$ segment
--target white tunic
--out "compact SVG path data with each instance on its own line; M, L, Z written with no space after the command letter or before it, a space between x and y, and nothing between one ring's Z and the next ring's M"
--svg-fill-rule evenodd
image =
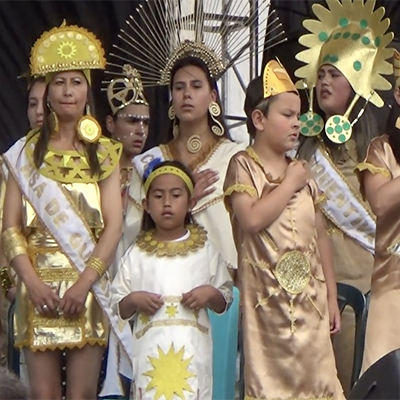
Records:
M204 247L181 255L159 257L140 249L137 244L129 248L122 259L111 289L112 305L115 312L119 313L118 303L129 294L136 291L146 291L162 295L165 304L152 316L138 313L133 315L134 356L133 363L134 399L155 400L159 398L167 400L212 400L212 345L211 328L207 310L203 309L197 312L185 307L180 303L182 294L202 285L211 285L220 290L229 306L232 300L232 282L225 262L210 241L206 240Z

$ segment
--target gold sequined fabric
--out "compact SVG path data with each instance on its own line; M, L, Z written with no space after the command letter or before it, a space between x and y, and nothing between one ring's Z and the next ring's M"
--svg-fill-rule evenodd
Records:
M390 352L400 347L400 338L398 334L400 330L400 321L397 317L400 312L400 253L399 249L400 237L400 222L399 218L400 206L399 203L377 218L375 253L375 260L372 274L370 303L368 316L363 366L364 371L381 358ZM373 166L368 170L373 174L379 174L388 180L397 179L400 175L400 167L395 158L387 136L385 135L372 140L364 163ZM366 174L361 174L361 183ZM385 171L391 172L389 177Z
M231 212L232 227L239 260L237 283L240 289L243 315L244 357L246 361L244 373L245 399L279 399L283 400L304 399L343 399L343 393L337 375L330 333L326 285L317 247L316 222L315 217L320 194L314 181L295 194L281 214L270 226L257 233L242 230L236 217L232 210L231 197L234 192L243 193L242 187L255 189L257 199L275 190L281 183L283 179L274 179L262 163L253 148L235 154L230 162L224 185L225 205Z
M16 308L14 319L15 327L15 342L17 347L28 347L32 350L49 350L69 348L80 348L87 344L97 344L105 346L107 342L108 332L108 322L93 294L89 292L85 304L84 310L77 318L67 319L61 315L55 318L42 317L34 307L25 286L22 282L18 282ZM27 238L29 256L36 273L43 282L47 284L61 297L76 281L78 277L78 272L61 250L57 243L44 226L29 203L23 198L23 215L24 227L23 231ZM99 186L96 182L90 183L62 183L63 189L69 197L72 206L80 212L84 217L95 238L98 239L104 227L101 211Z

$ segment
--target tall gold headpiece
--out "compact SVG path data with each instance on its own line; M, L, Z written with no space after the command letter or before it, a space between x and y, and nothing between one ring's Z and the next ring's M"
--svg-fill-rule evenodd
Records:
M390 22L387 18L382 20L385 10L381 7L374 11L375 5L375 0L332 0L326 0L328 9L319 4L313 4L312 9L318 19L306 20L302 23L310 33L300 36L299 43L309 48L298 53L295 58L307 64L295 71L295 75L302 80L296 86L302 89L307 88L311 93L316 84L319 68L325 64L334 65L346 78L357 95L343 117L335 115L335 120L326 125L326 132L329 138L338 144L350 139L351 127L355 122L350 124L348 118L358 98L362 97L380 108L385 104L376 90L390 90L392 84L381 75L390 75L394 72L391 63L387 61L393 54L393 49L387 48L393 38L393 33L387 33ZM311 122L308 118L307 122L311 128ZM306 136L313 136L311 132Z
M113 116L120 110L131 104L149 105L145 97L141 77L139 72L129 64L125 64L122 69L123 77L119 77L112 80L105 89L107 93L108 100Z
M394 74L396 81L395 85L397 86L395 87L400 87L400 52L396 50L394 50L393 61L394 70Z
M73 25L66 25L65 19L60 27L56 27L43 33L40 37L34 44L31 50L30 63L30 72L32 76L45 75L52 73L74 70L104 69L106 64L104 50L100 41L96 38L94 34L83 28ZM89 74L84 74L88 77Z
M281 63L276 60L270 60L266 65L264 69L263 76L263 81L264 99L286 92L293 92L298 93L297 89L286 70Z
M127 22L127 32L122 28L118 37L126 44L126 48L114 45L119 53L110 53L110 57L117 62L108 62L111 67L121 68L120 62L132 64L140 71L144 86L168 85L170 81L172 70L177 61L189 57L197 58L204 62L213 78L218 79L233 65L248 59L253 52L261 52L286 40L282 27L273 11L269 12L269 0L260 0L257 8L250 11L250 17L237 17L246 13L247 3L242 0L230 0L228 5L221 8L218 1L208 1L200 0L193 2L194 8L193 13L187 10L190 5L182 4L182 0L154 0L146 2L146 6L141 5L136 9L137 14L128 18ZM262 46L258 43L254 46L254 41L245 39L242 28L247 26L251 34L257 25L259 29L258 37L262 39ZM221 37L227 45L222 47ZM265 29L259 28L266 25ZM268 35L273 31L274 35Z

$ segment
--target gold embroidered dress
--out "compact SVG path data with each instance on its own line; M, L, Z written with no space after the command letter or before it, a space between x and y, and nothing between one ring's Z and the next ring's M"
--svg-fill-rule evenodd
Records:
M371 294L368 317L363 365L363 372L381 358L390 352L400 347L400 291L400 254L399 250L400 234L400 224L399 219L400 207L396 206L381 216L377 217L375 259L371 283ZM387 178L394 179L400 177L400 168L389 144L387 134L373 140L369 147L365 161L356 168L361 171L367 170L374 174L381 174Z
M77 318L67 319L60 315L54 318L45 317L39 314L30 299L26 287L22 282L18 280L15 315L14 319L15 343L17 347L28 347L32 350L48 350L81 347L87 344L106 345L108 336L108 321L91 291L87 297L84 310ZM49 148L45 156L43 165L38 172L49 179L56 180L76 213L81 214L97 241L100 236L104 227L101 209L100 194L97 180L106 179L118 165L121 149L121 145L106 138L100 138L97 154L103 172L100 178L92 178L89 174L89 165L85 154L77 151L62 151ZM78 270L73 266L60 246L50 234L43 223L40 216L23 195L23 217L22 232L26 236L28 244L28 255L39 278L61 297L78 280ZM30 144L38 139L38 131L34 131L28 138L24 150L29 161L33 164L33 151Z
M326 284L317 247L316 236L315 207L322 200L314 181L296 193L280 216L266 229L255 234L242 231L231 207L230 195L235 192L244 193L260 198L264 192L270 192L279 185L263 167L252 147L233 156L230 163L224 185L226 206L231 213L232 228L238 252L238 282L242 299L245 369L244 373L245 389L245 400L276 399L343 399L343 394L337 376L330 334Z
M161 295L165 304L152 316L141 313L133 314L133 336L135 341L133 363L134 398L144 400L156 400L160 398L171 400L212 400L212 345L211 328L207 310L194 311L181 304L182 294L202 285L211 285L221 291L227 303L227 309L232 301L232 282L225 262L217 250L208 239L204 229L196 225L189 225L187 234L174 242L159 242L154 239L152 231L140 234L136 243L127 250L119 265L118 272L111 287L112 305L115 313L119 314L118 303L132 292L143 290Z

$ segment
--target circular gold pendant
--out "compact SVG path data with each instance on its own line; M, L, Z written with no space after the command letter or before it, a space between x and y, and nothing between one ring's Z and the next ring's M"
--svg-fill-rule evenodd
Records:
M187 142L187 149L190 153L194 154L200 151L202 147L202 144L200 136L196 135L194 135L190 137Z
M308 285L311 278L311 267L308 259L304 254L299 251L290 251L292 252L285 253L278 262L274 271L275 277L282 288L289 293L296 295L302 293L306 286Z
M98 122L94 118L89 115L83 115L78 122L77 129L78 135L80 139L86 142L93 143L97 142L101 136L101 128Z
M331 141L335 143L340 144L344 143L349 140L352 134L352 127L350 121L344 116L338 115L334 115L329 118L326 122L325 127L325 131L327 136Z

